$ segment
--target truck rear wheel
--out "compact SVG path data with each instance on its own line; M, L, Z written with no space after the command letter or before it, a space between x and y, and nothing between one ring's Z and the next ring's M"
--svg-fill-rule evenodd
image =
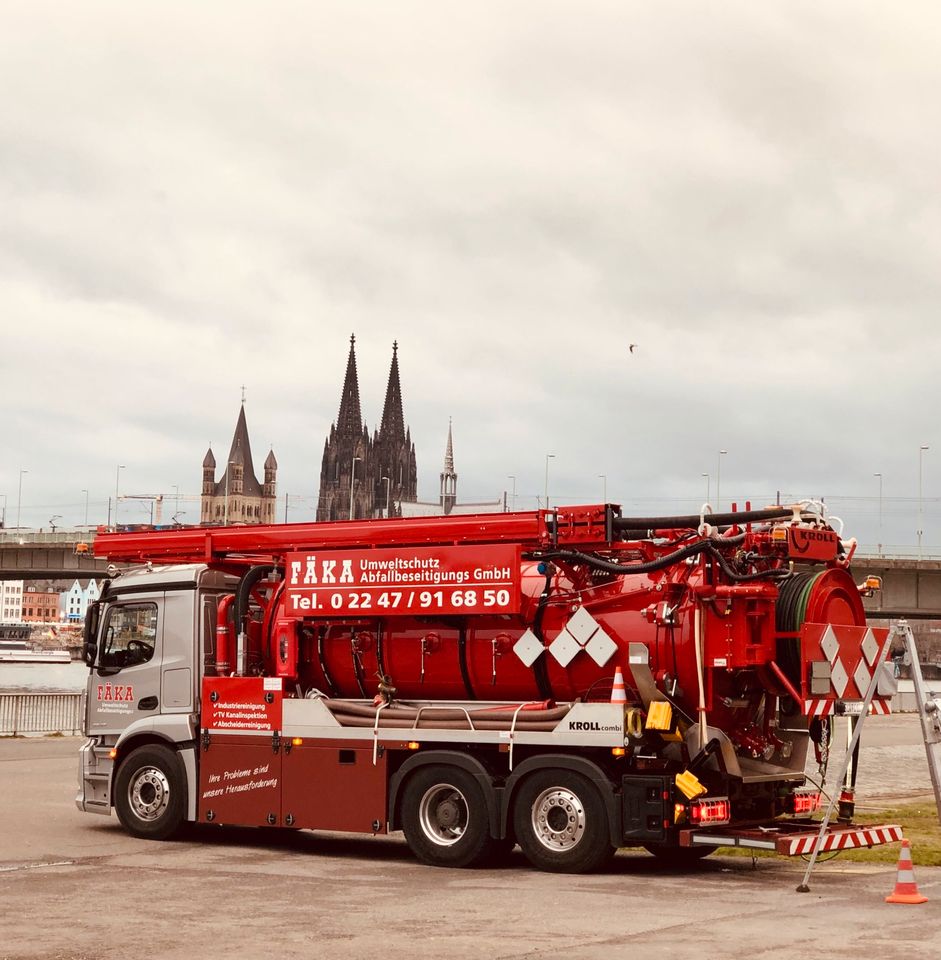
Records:
M407 781L403 792L401 821L408 845L419 861L433 866L466 867L480 863L490 856L492 847L487 808L483 792L475 777L461 768L442 765L434 765L417 770Z
M551 872L583 873L599 869L612 858L617 849L611 844L604 802L595 786L583 775L565 770L535 772L522 783L514 807L515 836L527 859L537 868Z
M184 818L186 802L186 776L178 754L169 748L158 745L146 745L133 750L120 766L114 784L114 804L119 820L128 832L135 837L158 840L167 839L177 831Z

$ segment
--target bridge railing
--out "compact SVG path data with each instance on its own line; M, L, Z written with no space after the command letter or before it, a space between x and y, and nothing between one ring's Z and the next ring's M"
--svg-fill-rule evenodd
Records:
M81 734L83 710L82 703L84 694L80 692L56 693L0 693L0 736L14 736L59 733L69 735Z
M72 544L80 542L93 542L97 528L90 527L83 529L75 529L50 531L19 528L8 528L0 529L0 544L17 545L52 544Z

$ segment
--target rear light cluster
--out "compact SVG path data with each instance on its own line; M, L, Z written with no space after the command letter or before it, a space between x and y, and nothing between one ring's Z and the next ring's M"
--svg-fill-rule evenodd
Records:
M790 813L796 815L804 815L811 814L820 809L822 800L820 791L812 790L797 790L786 799L786 804L785 809Z
M692 802L689 807L689 823L699 826L725 824L730 821L730 801L726 798L712 798L699 800Z

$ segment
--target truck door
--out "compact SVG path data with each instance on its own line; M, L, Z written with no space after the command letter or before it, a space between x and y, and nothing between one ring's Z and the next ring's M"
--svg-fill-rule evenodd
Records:
M107 607L100 630L97 652L89 680L87 733L92 734L120 733L132 723L159 712L163 625L160 613L163 595L155 596L151 594L145 599L121 599L113 601Z

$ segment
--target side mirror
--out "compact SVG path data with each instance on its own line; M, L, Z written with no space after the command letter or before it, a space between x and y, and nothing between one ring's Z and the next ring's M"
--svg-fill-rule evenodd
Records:
M83 659L87 666L93 667L97 653L97 645L95 641L98 629L101 603L99 599L89 605L86 614L83 631Z

